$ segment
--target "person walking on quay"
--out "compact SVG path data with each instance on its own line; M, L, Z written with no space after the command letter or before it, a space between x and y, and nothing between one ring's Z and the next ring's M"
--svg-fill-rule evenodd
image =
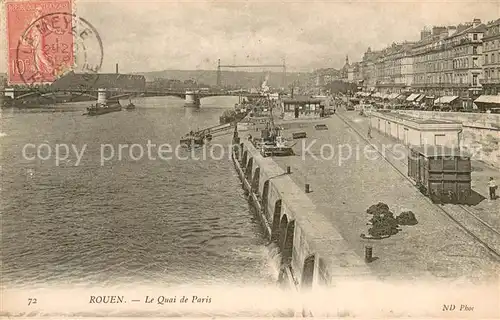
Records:
M371 125L369 125L368 130L368 138L372 139L370 138L372 138L371 133Z
M496 198L496 192L497 186L495 181L493 177L490 177L490 179L488 183L489 189L490 200L495 200Z

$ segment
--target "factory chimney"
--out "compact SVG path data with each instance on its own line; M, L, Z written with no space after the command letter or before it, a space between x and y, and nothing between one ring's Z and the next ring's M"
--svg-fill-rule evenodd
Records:
M116 63L116 74L120 73L119 72L118 63Z

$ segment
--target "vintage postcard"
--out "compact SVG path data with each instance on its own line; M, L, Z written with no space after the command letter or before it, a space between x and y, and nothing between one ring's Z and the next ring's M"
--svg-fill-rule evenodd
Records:
M0 178L1 277L0 316L4 318L132 318L187 317L196 318L351 318L500 319L500 280L500 1L332 1L16 0L4 0L0 2Z

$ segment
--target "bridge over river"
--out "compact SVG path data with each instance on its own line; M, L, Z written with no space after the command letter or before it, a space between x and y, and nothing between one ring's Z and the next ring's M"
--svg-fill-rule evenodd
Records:
M84 97L89 98L86 100L97 100L99 95L106 95L107 100L125 99L138 96L146 97L155 96L175 96L185 100L185 105L191 107L200 107L200 100L206 97L221 96L241 96L249 98L255 98L266 97L261 93L253 93L246 90L195 90L191 89L187 90L170 89L162 90L132 89L105 88L89 89L73 89L39 88L23 88L19 89L11 88L4 88L3 93L6 97L10 97L13 101L21 104L30 99L38 97L57 100L56 97L63 95L66 97L65 101L75 101L72 99Z

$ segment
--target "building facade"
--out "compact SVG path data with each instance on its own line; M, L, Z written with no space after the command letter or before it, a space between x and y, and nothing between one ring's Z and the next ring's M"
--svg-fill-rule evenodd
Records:
M486 25L486 26L482 41L483 54L482 69L483 77L480 82L483 88L483 95L496 95L500 94L500 19L497 20Z
M414 81L412 87L417 92L425 94L431 100L435 98L447 96L456 97L460 106L467 109L471 109L473 100L479 96L482 90L480 80L482 73L481 65L482 45L482 39L486 26L478 19L474 19L473 23L447 27L434 27L431 33L423 33L423 38L413 46Z
M357 69L351 68L349 80L362 82L365 91L377 91L384 94L389 93L420 93L423 98L420 103L430 106L437 104L450 103L460 108L471 109L475 107L473 101L481 95L489 94L493 95L500 94L500 19L484 25L479 18L456 26L437 26L422 29L419 41L394 44L380 51L373 51L369 48L365 53Z
M365 91L375 91L376 87L377 77L377 70L376 63L381 53L380 51L372 51L370 46L365 53L362 60L360 64L361 66L361 76L363 80L363 87Z
M411 54L411 43L402 43L400 44L394 44L386 49L382 50L381 56L377 59L377 64L376 68L377 72L377 77L376 84L377 90L383 93L401 93L409 91L413 80L413 58Z

